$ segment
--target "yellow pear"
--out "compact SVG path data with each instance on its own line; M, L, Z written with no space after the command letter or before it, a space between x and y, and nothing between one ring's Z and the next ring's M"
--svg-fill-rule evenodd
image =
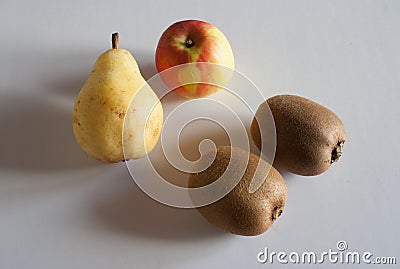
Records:
M87 154L96 159L105 162L117 162L129 159L137 159L145 156L153 149L157 142L162 129L163 119L163 112L161 103L157 96L142 76L135 60L129 51L118 48L119 36L115 32L112 36L112 49L108 50L98 57L89 77L76 98L73 114L73 129L75 137L79 144Z

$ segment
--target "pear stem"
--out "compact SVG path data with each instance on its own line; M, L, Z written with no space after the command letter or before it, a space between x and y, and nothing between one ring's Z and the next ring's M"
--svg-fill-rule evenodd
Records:
M119 41L119 33L115 32L117 33L113 33L112 36L112 49L118 49Z

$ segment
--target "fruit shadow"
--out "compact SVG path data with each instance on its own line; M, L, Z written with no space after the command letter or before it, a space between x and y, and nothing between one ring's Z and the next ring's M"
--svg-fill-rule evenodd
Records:
M168 103L170 105L176 105L185 101L186 99L175 93L164 84L158 74L154 59L155 55L151 53L147 52L140 52L136 53L132 53L137 62L141 73L145 80L149 83L153 90L161 100L164 106Z
M282 176L285 180L286 183L289 184L297 177L299 177L299 176L289 172L278 166L274 163L272 163L272 165ZM260 156L260 152L258 148L257 147L254 143L252 143L251 148L252 149L251 152L256 155L259 156Z
M81 51L79 52L72 52L68 55L60 54L55 54L49 55L44 62L46 63L41 81L45 90L49 94L57 96L73 102L89 76L97 57L96 52Z
M134 50L130 50L133 52L132 54L136 61L139 67L140 71L143 77L146 81L150 79L158 73L155 65L154 54L147 52L143 51L139 51L137 52Z
M221 236L226 234L211 225L204 219L200 215L195 209L184 209L171 207L160 203L154 200L147 195L134 183L132 183L133 187L127 188L120 188L99 204L96 209L95 216L96 225L100 225L107 230L129 236L135 236L160 240L175 241L182 241L203 240L210 237Z
M289 183L291 182L297 178L301 177L297 175L296 175L285 170L279 167L275 166L274 166L279 172L285 180L287 184L291 184Z
M28 96L19 96L14 95L7 96L8 102L1 107L0 120L1 132L2 138L0 144L1 151L0 156L0 168L6 170L37 172L53 171L80 168L98 165L99 163L88 157L80 148L73 136L71 111L49 101Z
M64 170L100 165L100 163L92 159L84 153L75 140L72 130L72 104L88 77L92 67L97 57L97 52L81 51L67 55L53 54L41 58L42 70L36 84L30 92L36 95L28 96L18 94L18 89L7 91L7 95L1 96L9 101L1 106L0 122L2 139L0 143L0 168L7 170L35 171ZM157 74L152 53L140 51L134 54L144 78L148 79ZM172 92L165 97L170 105L181 102L185 100ZM36 68L37 56L26 62L27 68Z
M285 179L286 183L289 183L298 176L285 170L278 166L273 162L272 165L282 176ZM261 156L260 150L259 150L252 139L250 139L250 152L256 155L257 156ZM251 137L250 131L248 129L248 135ZM275 159L275 156L274 157Z
M231 235L217 228L210 224L194 209L184 209L171 207L160 203L154 200L147 195L133 182L133 187L127 188L122 186L108 199L102 200L100 204L96 207L96 223L105 228L124 234L156 239L160 240L179 241L205 240L208 238L229 236ZM194 135L183 136L179 144L180 149L185 158L194 161L200 157L200 153L198 150L199 142L206 138L213 140L216 145L229 145L225 131L219 131L210 133L206 136L198 132ZM160 159L160 152L152 152L153 154L157 155L154 164L158 174L163 178L173 184L186 187L189 174L181 172L176 174L176 168L168 163L157 163ZM126 180L132 180L129 175L125 172Z

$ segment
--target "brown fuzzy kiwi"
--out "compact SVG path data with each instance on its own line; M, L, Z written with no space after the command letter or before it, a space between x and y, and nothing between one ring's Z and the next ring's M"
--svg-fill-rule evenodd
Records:
M325 107L305 98L293 95L279 95L270 98L259 107L251 125L251 132L253 140L258 148L261 150L261 138L268 139L270 130L259 128L266 119L266 106L268 105L272 113L275 122L277 143L275 159L274 164L290 172L301 175L310 176L321 174L340 158L346 138L345 128L339 117L330 110ZM266 140L266 145L268 145L268 140Z
M233 181L238 178L238 167L243 167L244 173L236 186L225 196L221 199L211 204L196 208L200 213L208 222L225 231L235 234L247 236L251 236L258 235L265 232L282 213L284 208L287 197L287 189L285 181L278 171L269 164L255 155L240 149L228 146L219 146L215 158L211 165L205 170L201 172L191 174L189 178L189 188L195 188L205 186L219 179L226 169L231 160L233 169L226 172L229 180ZM264 180L261 185L255 192L250 193L249 188L254 176L254 180ZM207 153L205 159L214 155ZM191 195L192 200L195 204L194 198Z

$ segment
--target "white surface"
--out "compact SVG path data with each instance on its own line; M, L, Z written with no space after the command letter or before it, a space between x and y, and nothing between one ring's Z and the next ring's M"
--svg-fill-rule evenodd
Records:
M400 91L400 38L399 25L400 1L198 1L63 1L4 1L0 2L0 129L0 268L260 268L272 265L258 263L255 255L266 246L272 251L325 251L336 246L337 240L345 240L353 251L370 251L376 256L395 256L400 263L399 198L400 179L398 128ZM247 238L224 233L211 226L195 211L180 210L160 205L140 192L131 179L124 164L105 165L90 159L82 151L74 140L71 127L71 114L74 98L86 79L97 56L109 47L111 32L120 31L122 46L133 52L146 79L155 74L154 59L155 48L162 31L173 22L188 18L201 19L215 24L226 34L234 50L237 69L245 74L268 96L286 92L299 94L317 101L335 111L347 126L347 141L342 159L327 172L312 179L286 174L289 196L285 212L269 231L258 237ZM326 263L321 267L339 266ZM306 264L295 268L308 268Z

